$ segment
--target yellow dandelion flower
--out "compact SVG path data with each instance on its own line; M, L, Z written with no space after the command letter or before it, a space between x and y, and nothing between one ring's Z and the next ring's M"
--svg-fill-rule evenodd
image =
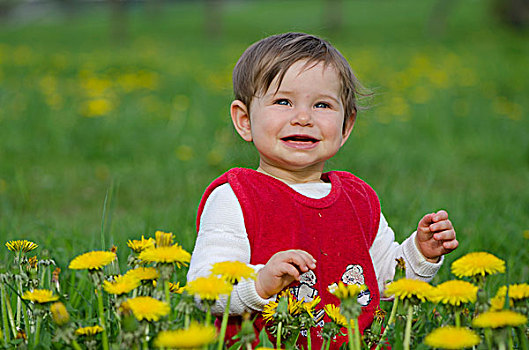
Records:
M139 268L128 270L125 274L125 276L128 276L142 281L147 280L154 280L158 278L159 277L159 273L158 272L155 268L151 267L139 267Z
M324 310L331 320L337 324L344 327L347 327L347 319L340 312L340 308L338 307L333 304L327 304L324 306Z
M490 299L490 306L491 304L490 310L493 311L498 311L504 309L505 303L505 296L497 295ZM509 306L511 307L513 306L513 302L510 298L509 302Z
M105 115L109 113L114 109L114 105L109 99L105 98L96 98L84 102L82 106L81 111L82 115L86 117L99 117Z
M341 281L329 288L329 292L337 297L342 300L352 298L352 299L357 298L358 294L366 288L365 285L349 284L345 284Z
M5 244L7 248L11 251L16 252L20 252L25 253L33 250L37 248L38 246L37 244L30 241L24 240L12 240L14 241L9 241Z
M198 296L202 299L209 300L214 300L218 299L220 295L227 295L231 293L233 286L229 282L222 278L215 276L211 276L207 277L201 277L194 280L188 283L184 288L189 294Z
M276 301L272 301L270 302L264 306L262 313L262 316L266 323L272 320L273 320L274 316L275 316L278 304L278 302Z
M525 283L520 283L522 284L512 284L508 286L509 287L505 286L500 287L496 295L502 296L505 297L507 293L507 287L508 289L509 298L515 300L521 300L529 298L529 284Z
M288 313L292 315L295 315L300 313L303 309L303 301L298 301L289 291L288 294Z
M505 272L505 262L493 255L485 252L474 252L466 255L453 262L451 267L452 273L458 277L469 277L478 275L482 276Z
M62 302L55 302L50 306L50 310L52 317L53 321L58 325L60 326L64 325L69 322L70 316L65 306Z
M262 313L263 319L267 322L274 319L277 314L277 310L281 299L287 297L287 308L285 311L291 315L295 315L300 313L303 309L303 301L297 301L292 294L287 290L283 290L276 296L276 301L272 301L267 304L264 308Z
M476 316L472 322L472 326L479 328L499 328L504 327L511 326L515 327L523 325L527 323L527 317L519 313L509 310L503 310L499 311L488 311L483 313Z
M529 284L525 283L520 284L512 284L508 286L509 302L510 306L513 306L513 301L518 300L523 300L529 298ZM491 308L494 310L502 310L505 304L505 300L507 293L507 286L501 286L498 290L495 296L491 300Z
M183 286L181 287L179 282L175 283L177 284L169 282L169 291L172 293L178 294L182 294L184 290L184 288Z
M125 308L130 309L134 315L137 320L158 321L160 317L167 315L170 311L170 307L168 303L146 296L141 296L129 299L123 302Z
M481 341L480 337L473 331L467 328L460 327L444 326L446 327L437 328L425 337L424 341L429 347L444 349L460 349L469 348L478 345Z
M108 251L93 251L82 254L76 257L70 262L69 267L71 269L82 269L97 270L109 264L117 258L116 254L112 252Z
M103 281L103 288L107 293L119 295L128 293L136 288L140 285L141 281L134 277L123 275L124 276L119 276L113 281Z
M201 348L216 341L216 330L214 326L205 326L194 322L186 329L162 331L159 333L154 341L154 346L160 348L196 349Z
M168 247L173 245L174 236L172 233L168 233L161 231L157 231L155 232L156 242L156 246L159 247Z
M424 302L431 292L433 288L431 285L426 282L413 279L404 278L394 281L388 285L384 294L387 296L394 296L402 300L414 297Z
M525 239L529 239L529 230L524 230L523 232L523 236Z
M241 278L248 279L255 279L255 270L246 264L239 261L226 261L213 264L211 271L212 275L220 275L231 283L234 284L238 282Z
M301 301L301 309L307 313L313 318L314 318L313 311L316 306L321 300L321 299L318 295L317 297L312 300L313 301L307 302Z
M164 246L146 249L139 254L139 259L147 262L170 263L175 263L179 268L181 264L182 265L187 266L187 262L189 264L191 255L180 246L177 244L170 246Z
M433 288L428 298L433 302L453 305L458 306L464 303L474 303L477 298L478 287L469 282L458 280L452 280L442 283L434 288Z
M30 301L37 303L42 304L58 300L59 296L52 294L54 293L50 290L42 289L36 289L32 291L27 291L23 294L22 299Z
M141 240L128 240L127 245L130 248L136 253L139 253L148 248L154 247L156 241L152 238L145 239L143 235L142 234Z
M75 332L76 335L87 336L92 336L99 333L103 331L103 329L101 326L97 325L94 326L78 328Z

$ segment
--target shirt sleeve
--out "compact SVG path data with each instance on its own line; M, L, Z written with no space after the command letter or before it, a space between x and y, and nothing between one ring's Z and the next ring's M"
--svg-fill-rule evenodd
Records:
M229 184L223 184L214 190L207 199L200 221L200 225L197 240L192 255L187 277L188 282L195 280L196 278L209 276L212 265L218 262L227 261L238 261L248 264L257 272L265 265L250 265L250 246L245 227L242 210L237 198ZM230 309L230 315L240 315L246 312L261 311L270 299L264 299L259 296L255 288L254 280L244 279L234 286L231 296ZM227 297L217 299L210 312L216 315L222 315L226 307Z
M395 241L395 236L394 232L389 226L386 219L381 213L379 228L374 241L370 249L370 254L377 278L379 289L382 295L386 282L393 280L396 263L396 259L402 257L406 265L406 277L423 280L428 282L431 281L443 263L443 256L438 263L432 263L426 260L416 245L415 240L416 232L413 233L401 244Z

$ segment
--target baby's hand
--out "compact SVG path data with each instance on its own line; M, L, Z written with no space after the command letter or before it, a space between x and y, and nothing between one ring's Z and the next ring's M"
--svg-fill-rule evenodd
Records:
M416 242L419 249L426 259L431 262L438 262L441 256L450 252L457 248L459 243L456 239L456 233L446 211L441 210L436 213L431 213L424 216L419 222L417 230Z
M299 280L301 274L316 267L316 260L308 252L301 250L290 250L279 252L273 255L262 269L258 272L255 284L257 292L262 298L267 299L279 292L295 280Z

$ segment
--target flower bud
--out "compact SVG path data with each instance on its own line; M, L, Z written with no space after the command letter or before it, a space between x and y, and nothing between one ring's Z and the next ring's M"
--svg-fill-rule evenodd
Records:
M52 315L52 317L54 321L57 325L62 326L69 322L70 316L65 306L62 302L54 302L50 307L50 311Z

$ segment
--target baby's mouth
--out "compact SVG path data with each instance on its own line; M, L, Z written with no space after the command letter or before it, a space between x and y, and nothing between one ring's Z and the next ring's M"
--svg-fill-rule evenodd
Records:
M315 138L308 135L292 135L285 137L281 138L282 141L292 143L297 143L304 144L308 143L312 144L318 142L319 140Z

